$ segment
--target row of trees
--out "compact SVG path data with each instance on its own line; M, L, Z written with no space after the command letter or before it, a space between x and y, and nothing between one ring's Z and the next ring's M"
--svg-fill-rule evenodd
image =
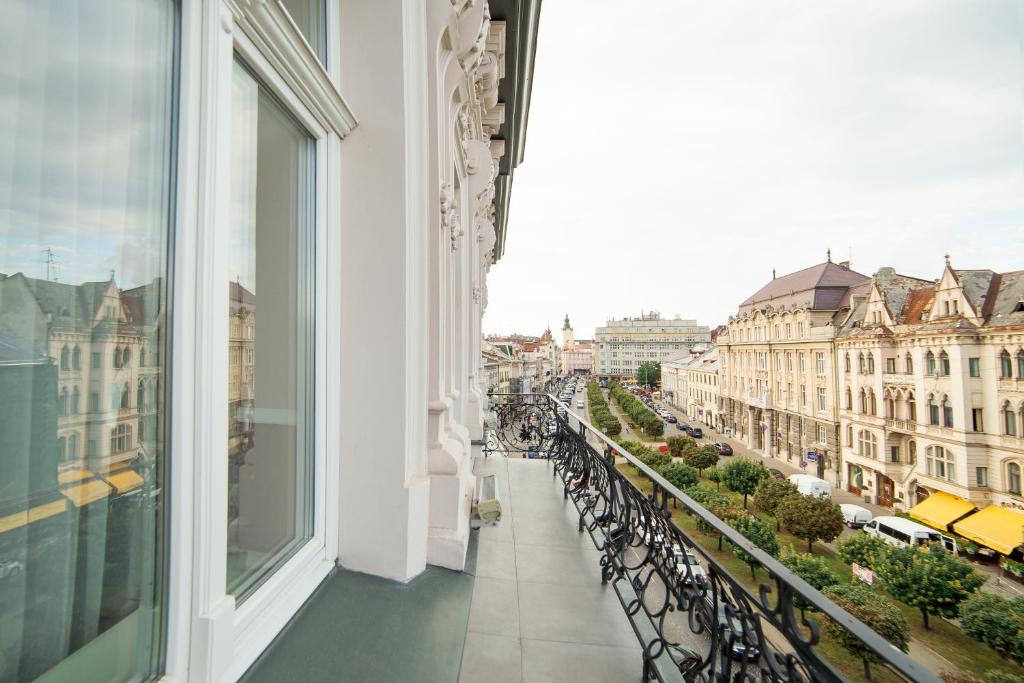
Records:
M639 425L645 434L652 436L661 436L664 432L664 422L661 417L650 411L644 403L639 400L631 393L623 388L618 382L610 384L609 390L610 396L629 417L633 423Z
M620 421L612 413L596 381L590 381L587 385L588 403L592 423L601 429L609 436L615 436L621 433L622 427Z

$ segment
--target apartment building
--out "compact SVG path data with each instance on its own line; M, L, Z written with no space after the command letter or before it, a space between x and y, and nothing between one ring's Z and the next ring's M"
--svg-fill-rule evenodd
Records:
M797 464L806 463L808 472L838 482L840 478L838 409L836 405L835 322L850 305L851 289L869 278L850 269L849 263L832 263L830 254L826 262L773 279L741 303L736 314L729 318L726 333L718 335L722 426L753 449Z
M724 423L720 410L719 367L719 348L713 347L692 360L683 367L686 377L685 389L686 397L686 412L691 418L720 431Z
M596 355L595 365L597 374L606 377L633 377L641 364L648 361L661 361L671 356L686 352L701 344L706 345L712 340L707 326L697 324L696 320L677 319L664 319L658 312L643 313L640 317L607 320L606 325L595 330Z
M880 505L906 510L939 491L983 507L991 505L1023 509L1021 470L1024 465L1024 442L1021 429L1024 418L1024 272L997 273L990 270L954 270L948 259L937 281L901 276L891 268L881 268L871 280L855 287L852 308L836 330L841 394L840 416L846 488Z

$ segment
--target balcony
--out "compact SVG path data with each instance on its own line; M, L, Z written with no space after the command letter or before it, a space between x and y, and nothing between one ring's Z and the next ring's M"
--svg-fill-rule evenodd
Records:
M883 384L889 385L908 386L913 386L915 383L915 378L913 374L901 373L889 373L887 372L882 375Z
M885 427L887 431L892 431L912 434L916 432L917 425L916 421L904 419L886 418L885 421Z

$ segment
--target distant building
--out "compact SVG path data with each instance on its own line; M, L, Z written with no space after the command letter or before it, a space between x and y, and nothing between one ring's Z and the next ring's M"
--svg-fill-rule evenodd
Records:
M597 374L609 377L633 377L641 364L647 361L660 361L674 354L688 351L699 345L708 345L711 341L709 328L693 320L677 319L663 319L657 312L649 312L638 317L607 321L605 326L597 328L595 332Z
M563 345L561 353L561 373L566 375L575 374L591 374L594 370L594 342L590 340L575 340L568 313L565 318L562 331L563 335Z
M689 417L717 430L721 430L724 421L720 411L719 370L719 348L713 347L689 362L685 367L686 377L686 412Z

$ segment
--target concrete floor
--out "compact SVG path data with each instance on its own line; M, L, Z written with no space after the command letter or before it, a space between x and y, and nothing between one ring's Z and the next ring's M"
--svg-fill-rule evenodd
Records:
M587 534L578 532L576 512L571 502L563 500L560 480L554 479L550 462L493 456L477 461L476 474L497 474L504 517L497 526L481 528L477 533L476 575L459 683L535 683L585 680L589 683L641 681L642 659L639 644L612 589L600 584L599 555Z

